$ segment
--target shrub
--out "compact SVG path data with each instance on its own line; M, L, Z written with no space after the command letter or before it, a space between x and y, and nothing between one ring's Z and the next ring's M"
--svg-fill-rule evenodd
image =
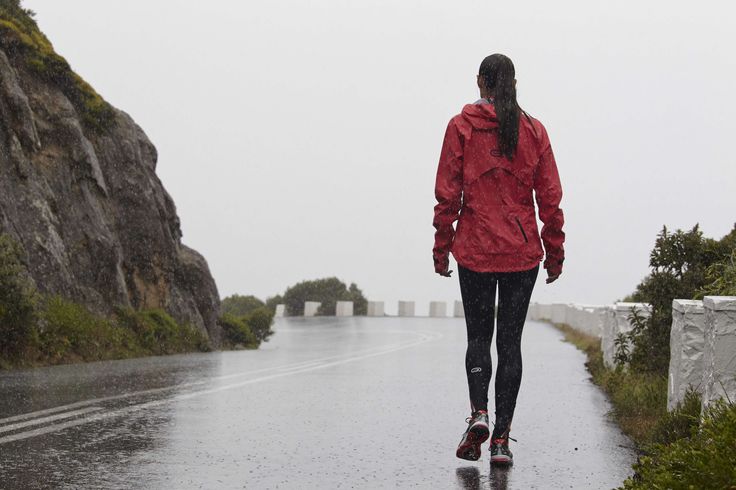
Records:
M708 285L713 283L717 278L718 264L723 262L733 254L736 246L736 227L719 241L703 237L698 225L687 231L678 230L672 234L665 226L656 239L655 246L650 255L651 273L637 287L635 293L627 297L628 301L646 302L652 305L651 317L642 321L642 326L631 339L630 364L633 370L664 374L669 366L669 351L670 329L672 318L671 301L676 298L686 299L693 298Z
M139 345L151 354L170 354L195 350L206 351L210 350L209 342L205 335L193 326L178 324L171 316L161 309L153 309L137 311L130 308L119 308L116 313L117 321L134 333Z
M256 339L260 342L267 341L269 337L273 334L272 326L274 317L274 311L265 306L264 306L252 311L243 318L243 320L250 328Z
M253 348L257 348L259 344L258 340L251 330L249 326L241 319L229 314L224 314L219 318L218 323L221 327L223 332L225 344L232 347Z
M706 295L723 296L736 296L736 248L731 253L724 261L715 263L709 266L706 270L705 276L708 283L697 292L696 298L701 299Z
M697 427L700 420L701 408L701 398L698 393L691 389L687 391L683 400L674 410L665 413L657 422L653 428L649 438L649 442L657 444L669 444L683 438L689 437L693 430Z
M21 250L18 244L6 234L0 234L0 356L8 358L22 357L24 351L30 347L34 341L37 317L36 312L37 294L21 262Z
M235 294L223 299L221 303L221 309L223 313L232 315L238 317L242 317L255 310L266 305L264 302L252 295L244 296Z
M110 352L116 350L119 345L125 342L135 345L132 335L114 327L109 320L95 315L83 306L64 299L58 296L52 296L44 300L40 313L40 324L38 346L40 356L46 361L53 364L78 360L90 361L109 358Z
M693 426L689 437L681 438L669 444L654 444L649 454L641 457L639 461L634 467L636 474L625 482L623 488L631 490L660 488L665 489L727 489L736 487L736 404L732 403L719 402L706 411L699 427Z

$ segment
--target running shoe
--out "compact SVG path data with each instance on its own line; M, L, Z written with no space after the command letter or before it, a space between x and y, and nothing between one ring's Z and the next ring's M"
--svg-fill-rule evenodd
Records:
M468 427L463 435L455 455L459 458L473 461L477 461L480 457L481 453L481 444L487 440L490 435L487 410L480 410L473 413L466 420Z
M507 436L501 438L493 439L490 446L491 458L491 463L499 465L513 465L513 455L509 448L509 437Z

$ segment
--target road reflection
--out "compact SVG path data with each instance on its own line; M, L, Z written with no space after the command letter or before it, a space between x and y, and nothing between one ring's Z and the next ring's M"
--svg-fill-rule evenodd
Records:
M490 470L489 477L482 476L480 469L474 466L462 467L456 469L456 474L459 488L470 490L478 490L484 488L490 488L494 490L507 490L508 486L508 479L513 467L504 467L490 465Z

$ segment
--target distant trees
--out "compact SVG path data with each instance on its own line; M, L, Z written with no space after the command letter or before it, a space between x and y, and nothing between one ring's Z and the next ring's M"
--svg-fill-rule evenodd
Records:
M304 314L304 302L309 301L314 301L322 303L316 314L326 316L335 315L337 301L352 301L354 305L354 315L367 315L367 300L356 284L352 283L348 286L336 277L304 281L287 288L282 298L286 308L286 314L290 316L300 316Z

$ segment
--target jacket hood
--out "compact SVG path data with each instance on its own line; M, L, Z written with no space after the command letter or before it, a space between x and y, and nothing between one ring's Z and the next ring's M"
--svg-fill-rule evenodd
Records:
M475 128L480 129L488 129L498 127L499 123L495 111L494 105L489 103L477 103L475 104L469 104L464 106L461 115L467 121Z

